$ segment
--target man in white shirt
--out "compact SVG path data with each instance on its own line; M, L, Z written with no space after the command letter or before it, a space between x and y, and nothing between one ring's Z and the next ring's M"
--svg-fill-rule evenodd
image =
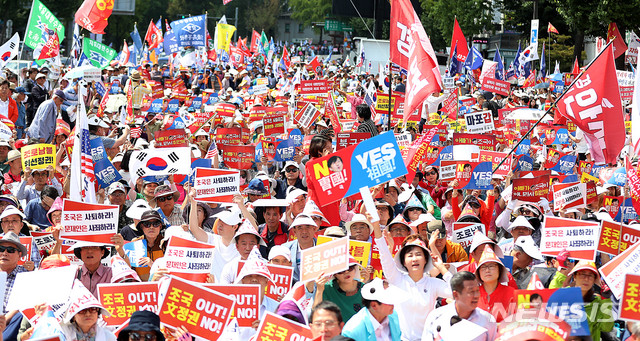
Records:
M491 314L477 307L480 296L479 286L473 273L466 271L462 271L455 274L450 282L451 287L455 301L445 306L439 308L433 311L428 315L423 331L422 340L438 340L452 329L456 322L463 320L474 323L474 325L467 324L471 327L466 327L466 333L472 333L469 329L473 329L473 335L469 335L463 339L473 341L494 340L497 328L496 320ZM475 328L477 326L482 328Z
M446 99L447 95L443 94L438 97L439 93L434 92L427 98L423 104L421 118L419 125L419 132L422 132L424 124L428 121L429 115L432 113L436 113L440 104Z

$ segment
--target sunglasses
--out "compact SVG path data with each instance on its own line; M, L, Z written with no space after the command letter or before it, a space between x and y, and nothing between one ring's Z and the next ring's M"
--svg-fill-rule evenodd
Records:
M287 173L291 173L296 172L299 170L296 168L287 168L286 171Z
M82 314L93 313L97 313L99 312L99 308L95 307L91 307L82 310L77 313Z
M14 247L0 246L0 253L5 252L12 254L18 252L16 251L20 251L18 249Z
M424 174L429 175L437 175L437 172L435 171L429 171L431 172L427 172Z
M173 200L173 195L169 195L169 196L162 197L155 199L158 200L156 201L161 203L166 201Z
M162 222L157 220L153 221L140 222L141 227L145 228L154 227L158 228L162 226Z
M129 340L132 341L139 341L143 340L148 341L155 341L157 338L155 334L140 334L135 332L131 332L129 335Z

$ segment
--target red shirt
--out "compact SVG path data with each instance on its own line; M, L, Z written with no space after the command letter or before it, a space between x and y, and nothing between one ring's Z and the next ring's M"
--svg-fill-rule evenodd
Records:
M492 314L496 318L496 322L501 322L507 316L515 312L515 306L514 289L512 288L498 283L498 285L494 292L489 295L482 284L480 287L480 299L478 303L478 308L482 309Z

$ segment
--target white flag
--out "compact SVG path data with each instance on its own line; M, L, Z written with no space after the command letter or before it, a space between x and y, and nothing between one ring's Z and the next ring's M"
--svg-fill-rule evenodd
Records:
M167 148L147 149L140 151L136 151L132 153L130 161L130 173L134 183L139 177L152 176L161 176L177 174L183 174L187 175L191 173L191 151L190 147L178 147L174 148Z
M521 66L528 62L539 59L537 48L538 48L537 43L536 44L532 44L530 45L525 49L521 52L519 61Z
M17 56L19 52L19 46L20 38L18 33L15 33L12 38L0 47L0 69L4 68L8 62Z

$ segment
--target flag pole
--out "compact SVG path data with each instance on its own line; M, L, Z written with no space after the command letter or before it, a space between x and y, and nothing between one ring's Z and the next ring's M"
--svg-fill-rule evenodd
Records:
M601 55L613 41L610 41L586 67L577 75L569 86L565 88L563 92L544 113L529 129L520 139L516 144L507 154L495 168L492 172L492 174L495 173L510 155L514 153L517 148L544 118L555 108L557 104L564 96L574 85L583 73L585 73L595 60L597 60Z
M388 131L391 131L391 111L392 81L392 64L390 60L389 61L389 79L388 100L388 122L387 127ZM406 128L406 123L403 118L403 123Z

